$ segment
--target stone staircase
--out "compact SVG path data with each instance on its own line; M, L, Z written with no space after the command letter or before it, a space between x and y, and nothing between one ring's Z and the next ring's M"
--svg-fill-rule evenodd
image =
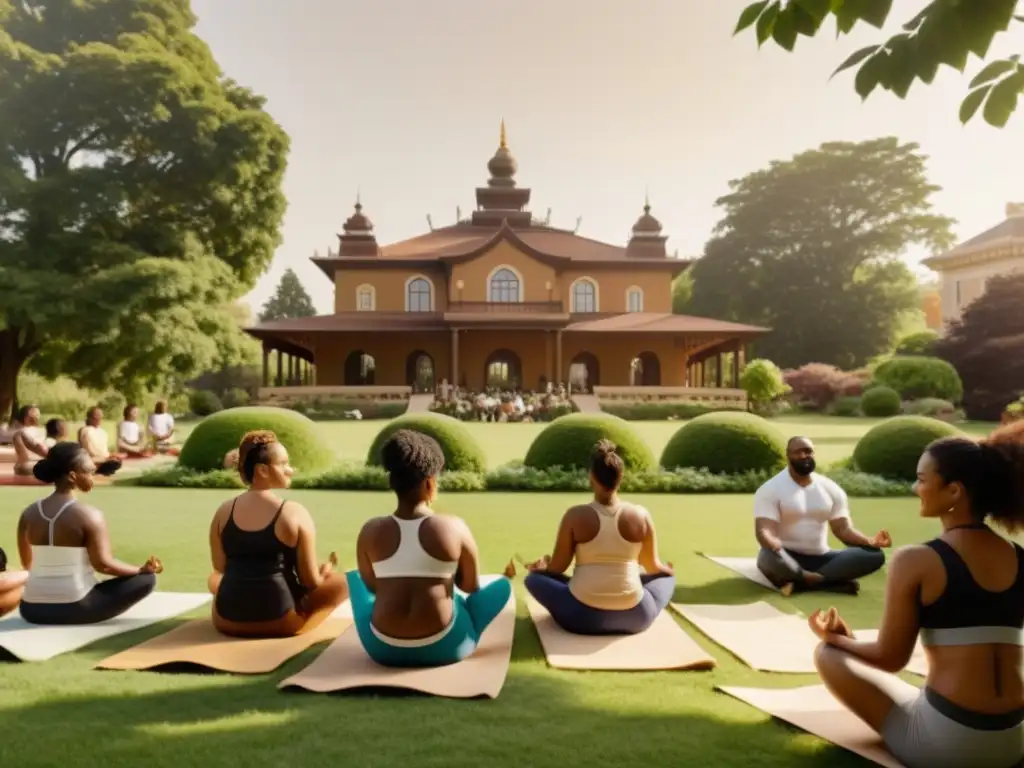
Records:
M600 413L601 409L599 403L599 399L596 395L581 394L574 395L570 398L580 413Z
M430 408L434 400L434 395L430 394L413 394L409 396L409 401L406 413L424 413L429 412Z

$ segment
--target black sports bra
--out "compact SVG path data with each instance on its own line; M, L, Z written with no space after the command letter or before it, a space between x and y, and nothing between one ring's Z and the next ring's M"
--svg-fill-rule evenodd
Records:
M947 578L946 588L935 603L923 606L918 595L919 621L922 644L927 645L1024 644L1024 548L1014 543L1018 567L1016 579L1008 589L997 592L987 590L978 585L964 561L952 546L942 539L936 538L926 543L941 559Z

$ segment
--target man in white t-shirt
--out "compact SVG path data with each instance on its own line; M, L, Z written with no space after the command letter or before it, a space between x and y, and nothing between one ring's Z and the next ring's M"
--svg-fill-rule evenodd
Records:
M859 588L856 580L875 572L884 565L885 557L881 549L892 546L891 538L884 529L870 539L854 528L851 520L847 495L833 480L815 473L814 446L807 437L793 437L787 445L788 467L761 486L755 494L754 507L756 537L761 548L757 560L758 569L787 595L796 590L823 589L856 594ZM848 548L838 550L829 549L828 529Z
M168 412L166 401L160 400L155 405L154 412L149 416L147 425L149 437L152 442L154 450L161 453L166 453L172 450L175 425L173 416Z

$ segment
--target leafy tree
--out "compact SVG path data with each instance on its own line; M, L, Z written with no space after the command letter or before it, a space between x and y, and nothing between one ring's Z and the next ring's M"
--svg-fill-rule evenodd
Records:
M1024 16L1016 13L1019 0L931 0L893 36L883 43L865 47L851 54L832 75L857 67L854 85L858 94L865 99L879 87L904 99L916 80L931 84L942 64L964 73L971 54L984 61L996 35L1023 21ZM761 0L746 7L738 20L736 33L754 26L759 46L771 39L787 51L793 51L799 36L814 37L828 18L834 16L838 35L846 34L863 22L881 30L890 16L893 0ZM1024 68L1018 55L988 63L971 81L969 91L960 108L960 120L966 124L984 104L983 117L991 125L1002 128L1016 109L1019 95L1024 91Z
M740 386L747 394L749 406L753 411L762 413L770 410L772 404L790 392L790 387L785 384L782 371L772 361L764 359L754 359L747 364L740 376Z
M315 316L316 311L310 296L293 270L289 268L284 273L273 296L265 303L259 318L262 322L274 320Z
M688 270L676 276L671 285L672 311L675 314L687 314L689 302L692 296L693 286L692 276Z
M950 219L933 214L930 197L938 188L926 181L925 160L915 144L902 144L893 137L857 143L828 143L730 183L731 193L716 202L725 212L702 256L691 269L695 289L688 309L694 314L719 317L774 328L774 332L758 342L758 353L789 369L811 362L830 364L848 370L891 348L903 314L917 305L918 291L911 271L897 258L912 243L943 249L953 244Z
M989 279L985 292L965 309L960 320L950 323L946 335L935 344L935 354L952 364L960 375L964 390L963 405L968 418L983 420L997 420L1006 406L1024 393L1024 315L1020 310L1021 297L1024 293L1024 274L1011 274Z
M63 372L85 387L116 388L130 395L236 361L246 344L227 306L250 289L269 264L278 242L285 202L280 188L288 149L288 137L263 109L263 99L223 76L206 45L191 31L196 22L187 0L0 0L0 291L0 414L15 402L18 374L31 359L33 368L50 376Z

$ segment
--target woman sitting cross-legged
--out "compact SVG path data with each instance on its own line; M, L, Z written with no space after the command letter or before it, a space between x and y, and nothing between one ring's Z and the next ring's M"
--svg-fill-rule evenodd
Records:
M0 547L0 616L6 615L17 608L21 600L24 586L28 578L28 572L23 570L9 571L6 553Z
M499 615L511 596L511 582L503 577L485 586L480 586L477 545L467 525L459 518L435 515L429 506L436 497L444 456L435 439L414 431L398 430L382 447L382 460L398 499L394 514L369 520L364 526L357 541L358 570L348 573L354 621L361 642L369 657L381 665L399 667L433 667L455 663L473 654L486 628ZM457 586L466 596L454 591Z
M901 548L890 561L881 628L876 642L858 642L834 609L811 616L811 628L823 641L816 652L816 665L824 682L835 697L881 735L890 752L907 768L1011 768L1024 759L1024 548L989 529L986 519L1014 534L1024 523L1024 421L1001 428L979 443L965 438L945 438L929 445L919 462L915 490L920 499L920 516L939 519L943 533L925 544ZM908 697L889 688L885 672L897 673L911 658L919 633L928 664L928 675L922 692Z
M618 494L625 466L612 442L603 439L595 446L589 476L595 499L589 504L571 507L562 518L553 553L530 565L525 585L529 593L546 608L556 623L568 632L587 635L637 634L646 630L669 603L675 590L675 578L670 565L661 563L658 554L654 523L646 509L621 500ZM571 578L564 574L575 558L576 565Z
M106 523L101 512L76 498L76 493L88 493L93 487L95 474L108 474L119 466L117 460L98 466L78 443L58 442L33 468L34 475L41 482L55 485L54 493L26 508L18 521L17 539L22 568L28 572L20 604L21 617L27 622L43 625L81 625L102 622L122 614L151 593L157 584L155 574L162 572L161 562L152 556L143 566L127 565L113 556ZM113 577L102 581L96 578L96 572Z
M210 592L214 594L213 623L222 634L240 637L287 637L305 633L319 626L347 597L347 587L343 575L332 572L331 562L318 566L316 556L316 530L311 515L300 503L284 501L274 492L290 487L292 472L287 451L271 431L258 431L245 434L239 448L239 472L248 490L218 508L211 524L209 537L213 571L208 584Z

